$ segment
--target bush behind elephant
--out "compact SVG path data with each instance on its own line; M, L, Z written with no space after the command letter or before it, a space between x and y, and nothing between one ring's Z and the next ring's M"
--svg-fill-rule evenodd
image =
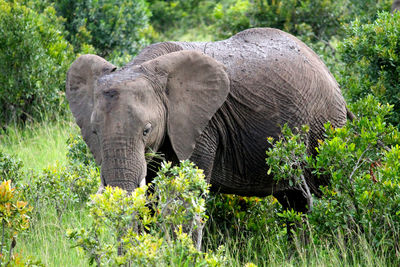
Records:
M212 185L211 190L242 195L263 196L273 194L285 206L290 206L298 210L306 210L306 199L302 194L284 183L276 183L271 175L266 174L268 169L265 163L265 152L268 148L267 137L280 137L280 127L286 123L292 128L307 124L310 128L307 139L307 153L315 153L318 139L323 139L324 123L328 121L335 127L344 126L347 114L346 104L337 83L324 64L312 50L294 36L276 29L266 28L254 28L239 33L226 40L215 42L164 42L151 45L142 50L130 63L120 69L96 55L83 55L74 62L68 72L66 92L70 107L82 132L83 137L101 168L102 185L118 186L129 191L146 182L150 182L156 173L146 166L145 153L150 150L164 154L166 159L173 162L189 159L204 170L207 181ZM307 175L307 183L315 194L318 190L318 186L327 181Z

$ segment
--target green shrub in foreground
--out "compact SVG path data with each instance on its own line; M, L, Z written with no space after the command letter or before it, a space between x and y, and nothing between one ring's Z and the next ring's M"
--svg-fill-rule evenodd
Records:
M154 181L154 188L153 193L147 192L148 186L138 188L130 194L118 188L107 187L102 194L94 195L90 204L90 216L93 220L91 226L85 229L68 230L68 235L75 245L82 248L89 259L90 264L95 262L97 266L130 264L136 266L191 266L195 265L218 266L224 263L225 259L222 255L222 250L207 253L200 252L196 247L201 239L202 229L207 218L205 214L205 198L208 192L208 186L204 179L203 171L195 168L193 163L184 160L179 166L172 167L170 163L163 163L157 177Z
M349 236L353 233L360 233L364 234L372 246L377 247L388 245L393 247L392 253L400 249L398 242L400 235L400 134L396 128L386 122L386 118L391 115L392 106L379 104L377 100L369 95L366 99L358 101L352 108L356 113L365 115L354 121L349 123L346 127L334 129L328 124L326 128L327 139L318 149L318 156L311 162L316 171L317 175L324 175L328 174L331 178L331 184L321 189L323 195L321 199L317 200L313 211L309 217L310 222L314 227L315 231L321 235L328 235L340 229Z
M400 26L400 13L396 11L393 15L387 12L378 13L378 19L372 23L363 23L356 19L346 30L348 37L341 43L339 51L341 57L345 64L339 82L344 87L344 92L351 100L355 101L369 94L373 94L381 102L393 105L393 111L389 117L389 121L395 125L400 125L400 44L399 40Z
M36 174L32 174L29 181L24 184L24 197L33 204L36 211L35 216L40 216L41 210L51 208L55 209L60 221L62 216L68 208L80 203L81 204L85 203L89 200L89 196L97 191L100 181L98 168L87 166L80 164L74 164L66 166L57 164L46 168L41 172Z
M0 235L1 242L0 247L0 266L5 266L23 265L24 259L14 253L14 250L17 244L17 240L18 234L28 229L29 228L30 220L29 214L32 209L26 201L22 201L20 194L12 185L10 180L6 181L4 180L0 185L0 226L1 230Z
M298 176L302 175L302 170L295 170L291 177L284 176L279 170L285 166L293 166L297 169L301 166L307 166L314 169L314 175L330 175L330 182L328 186L320 188L323 197L314 200L313 210L306 216L312 234L313 242L317 244L325 241L334 242L338 235L345 235L345 242L356 242L360 236L364 236L371 247L388 251L387 257L391 260L396 259L396 254L400 249L398 242L400 234L400 134L392 124L386 123L385 118L389 116L393 106L381 105L372 95L354 104L353 109L357 114L365 114L344 127L335 129L329 123L325 124L326 132L326 138L317 149L318 155L314 157L305 156L301 157L289 157L281 156L293 153L298 149L300 145L291 146L291 142L278 142L280 148L273 147L267 153L282 160L273 162L280 168L271 168L272 172L280 179L294 179L293 186L297 186L303 182ZM296 134L288 131L285 140L300 140L302 133Z
M24 121L28 119L40 119L43 112L57 113L65 107L63 93L66 72L74 57L72 48L62 35L63 31L63 26L55 14L55 10L51 7L45 9L43 13L39 14L16 1L8 1L0 0L0 118L0 126L13 121Z

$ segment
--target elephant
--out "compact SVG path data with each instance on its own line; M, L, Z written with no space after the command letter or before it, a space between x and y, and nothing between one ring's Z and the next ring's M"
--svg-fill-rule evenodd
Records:
M333 127L342 127L350 116L338 84L323 62L312 50L297 38L278 29L266 28L253 28L241 32L225 40L213 42L162 42L147 46L129 63L119 68L97 55L83 55L74 61L67 73L66 94L71 109L84 139L101 168L102 186L117 186L128 191L150 182L156 175L154 170L146 164L145 153L151 150L163 154L166 160L177 163L181 160L189 159L202 169L212 191L248 196L261 196L274 195L283 205L301 211L307 209L305 196L287 184L276 182L268 170L265 159L268 146L267 137L279 138L282 126L287 123L292 129L307 124L310 130L307 135L307 152L315 155L318 141L324 138L324 123L329 121ZM307 175L307 183L313 193L318 193L319 185L326 183L328 179L317 179L311 175Z

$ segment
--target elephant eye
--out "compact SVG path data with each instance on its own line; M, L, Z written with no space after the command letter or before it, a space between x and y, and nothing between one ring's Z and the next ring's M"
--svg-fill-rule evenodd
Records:
M151 124L149 123L147 123L143 131L143 136L147 136L150 132L152 128Z

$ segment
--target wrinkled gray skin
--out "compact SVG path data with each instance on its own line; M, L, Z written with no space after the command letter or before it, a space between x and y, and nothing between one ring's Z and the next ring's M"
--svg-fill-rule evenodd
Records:
M297 38L279 30L267 28L257 28L244 31L224 41L199 43L171 42L159 43L148 46L131 62L120 69L96 55L83 55L74 62L68 72L66 91L72 113L81 129L83 137L101 168L102 185L118 186L129 191L133 190L141 184L151 181L155 174L146 167L145 152L150 149L164 154L167 160L174 161L189 159L205 171L206 178L212 185L212 190L242 195L262 196L274 194L283 205L292 207L300 211L305 210L306 201L302 194L282 183L276 184L271 176L267 174L268 167L265 162L265 152L268 148L266 139L270 136L278 138L281 126L287 123L292 127L299 127L304 124L309 124L308 152L314 154L318 139L323 139L323 124L329 120L335 127L344 126L347 114L346 105L336 81L316 54ZM327 181L307 175L308 185L315 194L319 185Z

